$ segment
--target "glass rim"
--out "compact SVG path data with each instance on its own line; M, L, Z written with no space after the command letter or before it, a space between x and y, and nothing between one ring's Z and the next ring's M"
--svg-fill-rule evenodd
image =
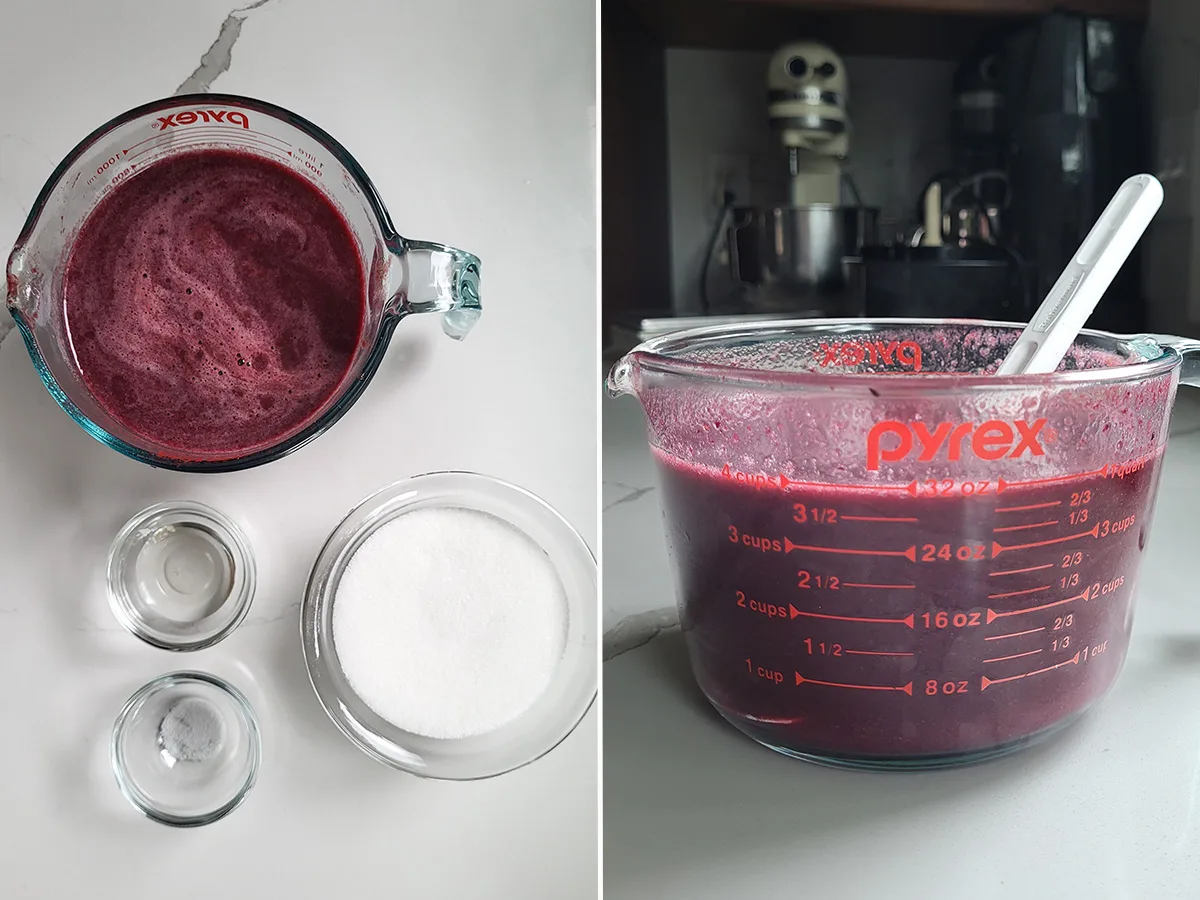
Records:
M223 93L199 93L178 95L147 102L117 114L82 138L62 159L47 179L32 205L15 243L17 249L26 243L49 198L58 187L70 167L94 144L112 131L142 116L182 105L207 104L239 106L271 116L307 133L324 145L358 182L363 189L373 212L379 221L385 238L404 240L397 235L391 219L374 184L352 154L334 137L311 121L281 106L242 95Z
M773 319L702 326L660 335L638 345L615 364L608 379L609 393L615 395L628 391L620 385L636 371L682 377L711 384L773 390L796 388L819 389L826 393L875 391L882 386L889 395L914 393L924 395L1072 385L1079 386L1114 384L1144 380L1165 374L1181 365L1182 357L1176 348L1154 342L1155 335L1121 335L1094 329L1081 329L1080 335L1112 343L1148 342L1158 355L1113 366L1035 374L1001 376L968 374L913 372L898 381L894 376L856 372L827 373L771 370L686 359L671 355L723 340L744 339L747 343L804 336L865 334L889 328L927 328L952 326L1022 331L1025 323L933 317L929 318L837 318Z

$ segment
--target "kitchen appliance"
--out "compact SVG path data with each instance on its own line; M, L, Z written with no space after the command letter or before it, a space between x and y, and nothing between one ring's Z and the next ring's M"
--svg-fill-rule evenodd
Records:
M778 207L766 209L739 206L733 209L728 235L731 272L737 280L757 285L754 305L761 310L796 309L798 299L805 298L813 305L836 303L847 283L847 247L854 253L875 236L879 211L860 207L839 207L831 205L802 207Z
M1008 137L1005 100L1002 90L1003 59L998 36L989 34L959 65L954 75L954 99L951 111L952 165L928 182L914 214L921 224L910 242L864 248L859 259L850 262L850 297L847 310L871 317L964 317L1024 321L1032 312L1034 270L1013 246L1010 233L1014 195L1007 170Z
M815 205L840 206L842 165L849 148L849 121L846 108L848 81L843 61L830 47L814 42L798 42L783 46L775 52L767 68L768 119L788 155L790 205L796 207Z
M1012 228L1015 249L1037 268L1035 296L1044 296L1124 179L1149 169L1149 105L1138 81L1138 56L1141 44L1141 27L1057 11L1012 34L1004 43L1003 87L1005 108L1011 131L1010 179L1013 191ZM1135 251L1111 286L1090 321L1098 327L1119 331L1134 331L1144 327L1145 310L1140 285L1140 253Z
M309 442L336 422L361 394L379 366L396 325L411 313L442 312L445 332L454 339L464 338L480 316L479 260L471 254L441 244L411 240L398 235L372 183L349 152L330 135L294 113L265 102L231 95L203 94L156 101L119 115L80 142L57 167L37 198L7 263L7 305L24 339L35 368L53 397L91 436L131 458L155 466L185 471L210 472L244 469L275 460ZM367 317L347 377L306 426L266 449L235 458L199 453L185 459L170 448L146 443L102 408L84 384L65 332L62 274L75 231L108 191L125 180L136 178L163 156L204 148L231 148L276 161L308 179L341 210L353 232L368 279Z
M923 246L939 246L948 241L963 246L969 243L1002 244L1005 238L1007 213L1013 201L1007 174L1007 126L1001 82L1002 64L995 37L988 36L957 68L954 78L954 98L951 116L953 163L950 171L932 180L922 198Z
M698 329L650 340L618 362L608 377L609 393L636 395L645 412L648 438L659 471L666 535L677 582L681 622L697 683L720 714L754 740L793 757L837 765L885 769L941 767L987 759L1043 739L1081 715L1114 684L1127 650L1140 565L1149 534L1176 385L1200 385L1200 341L1083 331L1055 374L999 377L991 374L1022 331L1016 324L935 320L848 320L752 322Z
M771 57L767 72L767 110L771 125L788 158L788 205L763 208L735 206L725 236L734 283L754 286L745 293L745 302L752 311L839 309L843 303L846 280L845 258L855 255L863 244L874 240L878 210L842 206L843 164L849 150L848 83L844 62L831 48L811 41L786 44Z
M851 263L849 296L862 299L846 311L871 318L940 316L954 318L997 318L1013 321L1025 321L1033 310L1027 288L1028 268L1020 265L1009 251L983 242L966 241L913 247L901 245L863 247L860 259Z

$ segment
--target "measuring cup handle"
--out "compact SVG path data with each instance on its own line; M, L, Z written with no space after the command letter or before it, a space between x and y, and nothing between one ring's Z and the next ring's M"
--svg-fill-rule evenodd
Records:
M401 318L416 313L443 312L443 329L448 336L457 340L463 340L478 320L482 312L479 292L480 260L472 254L439 243L400 239L390 248L402 266L403 276L399 287L391 297L389 307Z
M1160 347L1172 349L1181 355L1182 361L1180 372L1180 383L1200 388L1200 340L1169 335L1153 334L1136 335L1132 340L1145 339L1152 341Z

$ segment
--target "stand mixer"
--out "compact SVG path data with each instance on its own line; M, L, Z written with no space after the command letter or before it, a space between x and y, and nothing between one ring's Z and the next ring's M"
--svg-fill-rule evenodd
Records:
M788 163L788 205L768 208L734 207L727 237L733 279L749 287L744 302L753 309L829 315L843 311L846 282L846 258L856 256L863 244L873 241L877 210L841 206L843 163L849 150L848 84L844 62L831 48L819 43L804 41L785 44L771 58L767 72L767 110L772 128L786 151Z
M842 167L849 145L849 122L846 110L847 82L843 61L829 47L811 42L798 42L781 47L772 57L767 73L768 115L773 129L787 152L789 167L790 204L797 207L819 204L840 206Z

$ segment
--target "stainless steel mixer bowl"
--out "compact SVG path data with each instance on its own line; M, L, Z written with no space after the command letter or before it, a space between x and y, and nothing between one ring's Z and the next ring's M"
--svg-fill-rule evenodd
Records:
M763 287L757 294L766 303L770 297L781 303L808 302L838 307L845 296L847 280L845 260L857 256L863 246L874 242L879 210L871 208L813 205L801 207L738 207L733 209L728 235L731 274L735 280Z

